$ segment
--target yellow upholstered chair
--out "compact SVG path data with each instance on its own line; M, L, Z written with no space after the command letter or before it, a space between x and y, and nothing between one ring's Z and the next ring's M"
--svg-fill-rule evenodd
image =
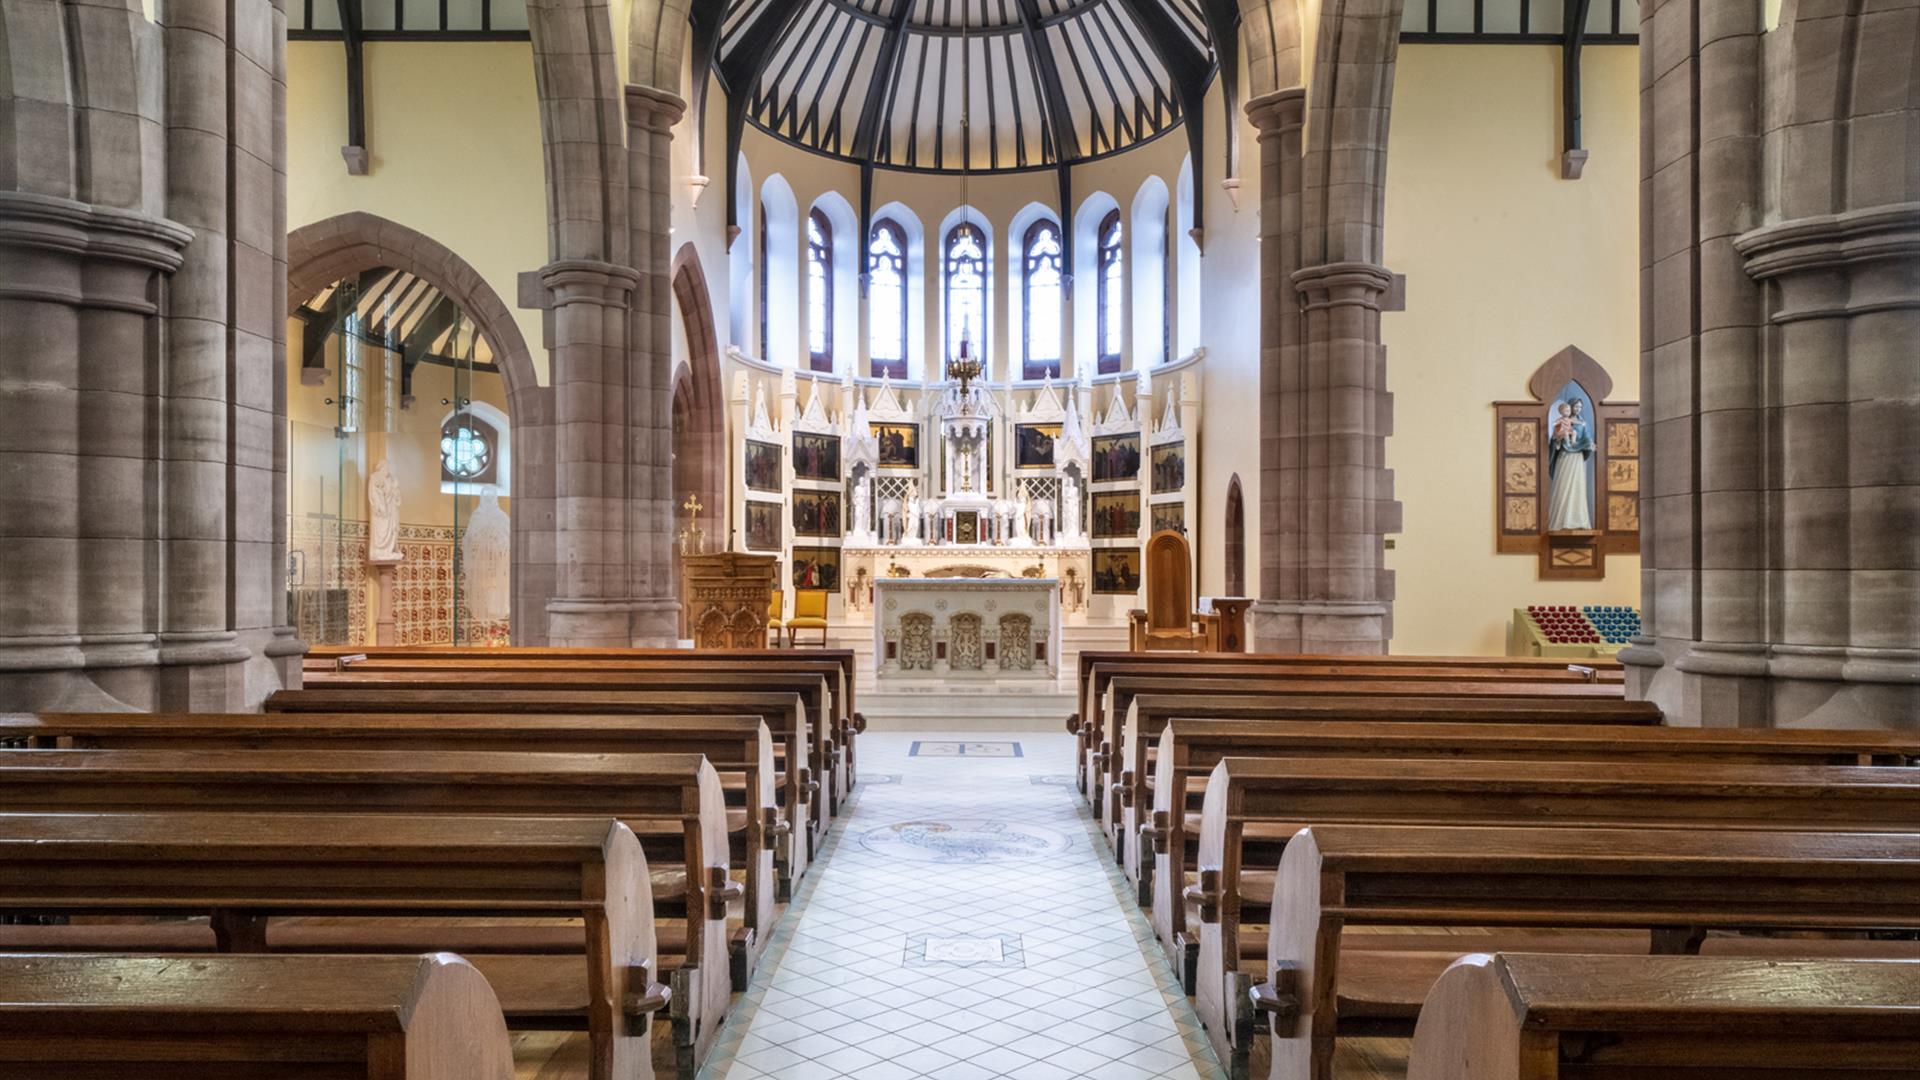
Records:
M816 630L820 631L820 644L823 648L827 643L827 621L828 593L820 590L797 590L795 594L794 617L785 621L788 647L795 647L797 630Z
M1154 534L1147 543L1144 562L1147 608L1130 612L1129 650L1218 652L1218 620L1216 615L1195 612L1189 545L1183 534L1168 529Z
M770 589L770 595L766 626L769 637L767 644L769 648L777 648L781 644L782 622L784 611L784 591L776 585Z

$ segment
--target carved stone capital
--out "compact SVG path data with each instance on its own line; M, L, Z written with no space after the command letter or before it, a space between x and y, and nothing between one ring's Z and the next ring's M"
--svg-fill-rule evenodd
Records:
M148 284L153 273L171 274L180 267L193 230L174 222L138 212L24 192L0 191L0 298L35 301L154 314L156 310Z
M643 128L652 132L667 132L684 116L687 107L685 101L676 95L660 89L632 84L625 87L629 125Z
M629 306L631 294L639 282L639 272L631 267L589 260L564 260L550 264L538 271L540 283L548 290L551 308L559 308L574 304L586 304L622 308Z
M1292 275L1293 284L1305 299L1306 308L1361 306L1377 311L1382 310L1394 282L1394 275L1381 265L1359 262L1337 262L1302 268Z
M1245 107L1249 120L1256 128L1263 139L1301 128L1304 123L1306 90L1297 86L1251 99Z
M1768 225L1743 234L1735 240L1735 248L1745 259L1745 270L1756 281L1798 272L1824 270L1863 262L1920 257L1920 203L1907 203L1797 219Z

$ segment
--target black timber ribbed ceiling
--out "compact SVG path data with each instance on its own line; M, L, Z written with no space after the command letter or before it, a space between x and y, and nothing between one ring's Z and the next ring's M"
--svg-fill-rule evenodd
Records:
M741 119L789 143L836 158L884 168L948 172L1012 171L1074 164L1119 152L1170 131L1196 110L1215 69L1214 43L1222 13L1233 9L1214 0L730 0L719 33L716 66Z

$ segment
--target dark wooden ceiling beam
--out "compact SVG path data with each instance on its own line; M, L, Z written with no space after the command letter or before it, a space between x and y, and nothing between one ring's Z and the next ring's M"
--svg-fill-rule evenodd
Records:
M1223 55L1223 46L1216 35L1212 54L1193 42L1186 29L1159 0L1117 0L1130 14L1168 75L1180 109L1195 173L1193 203L1195 227L1203 220L1203 185L1200 181L1205 159L1205 100L1207 85L1213 74L1215 56ZM1234 126L1230 116L1227 128L1230 132Z
M1035 63L1041 93L1053 139L1055 156L1059 162L1070 163L1082 157L1078 133L1074 125L1071 107L1066 98L1057 62L1042 27L1042 20L1036 0L1016 0L1022 23L1022 34Z
M345 54L345 84L347 115L347 142L341 150L349 175L366 176L370 169L370 152L367 145L365 96L363 18L361 0L338 0L339 19Z
M806 6L805 0L771 0L749 24L739 29L730 47L719 56L715 65L728 96L727 133L726 137L727 219L730 235L736 235L739 228L737 199L733 198L737 182L739 152L747 115L752 102L755 87L771 58L776 44Z

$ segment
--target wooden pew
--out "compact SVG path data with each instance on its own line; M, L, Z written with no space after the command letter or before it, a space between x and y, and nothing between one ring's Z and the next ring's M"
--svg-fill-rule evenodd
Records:
M0 743L21 739L31 748L203 750L264 749L382 750L437 754L468 750L515 753L639 753L704 755L720 774L729 802L746 812L742 829L729 829L729 865L743 869L745 880L742 926L729 937L733 989L744 990L770 936L775 912L775 849L790 830L776 797L772 742L765 724L756 716L521 716L497 714L292 714L272 716L237 714L49 713L0 715Z
M456 955L439 955L326 957L213 956L188 959L42 955L0 956L0 1074L12 1080L104 1080L218 1077L222 1080L283 1080L290 1076L356 1077L373 1080L513 1080L513 1052L495 993L478 971Z
M1524 951L1543 939L1537 928L1647 931L1656 952L1693 951L1709 931L1855 931L1920 928L1920 836L1687 829L1390 828L1314 826L1296 835L1280 861L1266 982L1251 989L1246 1017L1262 1013L1272 1032L1272 1080L1331 1080L1334 1043L1339 1034L1410 1034L1416 1012L1442 971L1463 952L1489 951L1482 947L1424 952L1343 950L1359 926L1473 927L1479 936L1512 937ZM1791 957L1810 943L1750 937L1714 939L1730 949ZM1875 942L1851 943L1871 954Z
M276 812L341 812L406 814L615 817L641 839L658 882L652 891L655 912L676 922L659 941L686 1026L676 1025L676 1047L690 1066L705 1058L731 1000L727 932L728 904L744 899L744 887L729 878L726 804L717 772L704 758L688 755L446 752L432 756L374 751L268 750L0 750L0 812L125 813L163 809L204 811L246 815ZM667 879L665 866L685 868L679 880Z
M692 650L673 648L606 649L600 648L434 646L313 646L302 660L306 670L344 669L359 664L361 656L374 661L434 659L448 657L486 659L584 661L610 661L622 664L656 661L680 661L692 656L698 662L740 662L755 665L756 670L815 671L822 661L838 667L838 676L831 681L835 706L836 734L848 791L857 778L857 734L867 728L866 718L859 712L856 694L857 659L852 649L811 648L804 650L754 649Z
M1756 1080L1827 1080L1832 1077L1885 1078L1913 1075L1920 1053L1920 964L1893 962L1788 961L1714 957L1473 954L1454 962L1435 983L1420 1013L1410 1050L1408 1080L1527 1080L1565 1076L1610 1080L1649 1075L1734 1076Z
M1184 850L1186 815L1199 810L1207 775L1225 757L1366 757L1489 758L1516 760L1674 761L1688 760L1793 765L1910 765L1920 758L1920 735L1888 730L1671 728L1643 726L1509 722L1526 713L1496 713L1499 722L1427 722L1411 724L1388 718L1294 720L1286 698L1232 698L1216 704L1166 694L1135 697L1128 719L1125 767L1121 775L1122 824L1118 839L1124 843L1128 877L1142 887L1142 904L1149 903L1154 860L1147 854L1155 842L1167 851ZM1279 717L1270 719L1255 703L1269 701ZM1212 719L1215 712L1231 713L1236 719ZM1463 709L1460 721L1478 719ZM1206 719L1184 719L1204 710Z
M1417 717L1434 702L1442 699L1463 701L1555 702L1576 707L1561 714L1575 719L1625 714L1651 723L1658 710L1646 705L1618 706L1624 699L1624 686L1558 679L1535 681L1516 675L1484 675L1465 681L1446 680L1442 671L1408 680L1399 676L1347 675L1274 676L1250 674L1218 678L1124 675L1113 677L1105 688L1097 752L1090 781L1103 796L1096 802L1101 822L1119 853L1114 834L1120 815L1118 783L1123 764L1121 736L1113 718L1125 718L1133 699L1142 694L1179 694L1211 702L1239 696L1284 696L1289 698L1340 697L1395 698L1417 702L1407 716ZM1587 703L1615 703L1589 713Z
M1115 722L1125 714L1129 698L1138 693L1179 692L1182 686L1196 686L1216 695L1249 692L1241 684L1269 680L1300 687L1299 694L1341 694L1340 683L1420 684L1433 694L1454 693L1475 696L1505 696L1487 684L1585 687L1565 691L1571 696L1602 699L1624 699L1624 684L1617 674L1580 666L1527 664L1514 668L1480 662L1485 658L1463 658L1470 662L1455 666L1438 657L1421 664L1367 662L1378 658L1354 658L1345 663L1304 664L1280 661L1287 658L1261 658L1255 663L1196 662L1148 664L1135 660L1129 663L1095 663L1089 668L1083 693L1088 708L1076 721L1085 761L1098 764L1102 773L1114 771L1112 756L1119 748ZM1088 787L1088 800L1097 806L1098 790ZM1326 686L1306 688L1314 682L1326 682ZM1096 780L1090 768L1086 783ZM1366 692L1364 687L1346 692Z
M811 839L816 849L837 807L831 791L831 698L826 679L821 675L770 671L717 673L711 670L615 670L551 671L542 669L512 670L436 670L413 672L360 672L352 670L311 675L306 682L311 689L426 690L519 691L544 695L566 690L599 690L651 695L679 690L798 694L804 702L809 723L804 783L825 797L811 801ZM274 695L269 698L269 711L273 711Z
M1657 832L1685 828L1877 832L1909 831L1920 818L1920 770L1908 768L1756 765L1703 762L1651 763L1350 758L1228 758L1216 766L1209 778L1199 824L1196 885L1180 888L1186 877L1157 862L1153 891L1155 931L1177 961L1185 950L1195 950L1195 1008L1224 1063L1232 1057L1226 1042L1239 993L1230 990L1246 951L1241 926L1264 921L1275 889L1265 867L1276 865L1292 837L1306 825L1632 826Z
M1067 731L1082 736L1082 751L1092 752L1085 725L1093 719L1093 707L1105 685L1103 679L1130 667L1148 667L1180 664L1196 675L1212 668L1223 671L1254 665L1279 672L1320 667L1366 667L1387 675L1398 669L1446 666L1455 670L1552 672L1574 667L1593 670L1602 681L1623 681L1624 670L1617 660L1598 659L1573 665L1558 659L1507 657L1390 655L1369 656L1272 653L1139 653L1128 651L1092 650L1079 654L1076 675L1076 711L1067 719ZM1095 668L1106 669L1108 676L1096 677Z
M769 726L781 781L777 785L786 822L818 824L819 783L806 765L809 741L818 734L809 720L810 712L798 694L784 693L673 690L641 693L620 690L546 691L440 688L403 690L341 689L277 691L263 705L267 714L369 714L412 715L493 714L523 717L570 715L640 716L758 716ZM809 865L814 842L812 827L792 827L776 853L776 866L781 870L778 899L784 902Z
M289 947L332 952L461 951L482 971L514 1029L585 1029L589 1034L592 1080L645 1080L653 1075L648 1019L669 1007L679 1028L686 1003L660 985L647 863L632 832L612 819L421 817L403 815L148 812L133 814L0 814L0 912L77 916L198 916L209 920L138 925L0 926L9 952L260 952L288 947L293 929L309 932ZM456 925L487 917L539 922L553 942L529 949L500 927ZM317 928L284 926L285 916L352 918L355 925ZM391 919L402 920L401 933L382 932Z

